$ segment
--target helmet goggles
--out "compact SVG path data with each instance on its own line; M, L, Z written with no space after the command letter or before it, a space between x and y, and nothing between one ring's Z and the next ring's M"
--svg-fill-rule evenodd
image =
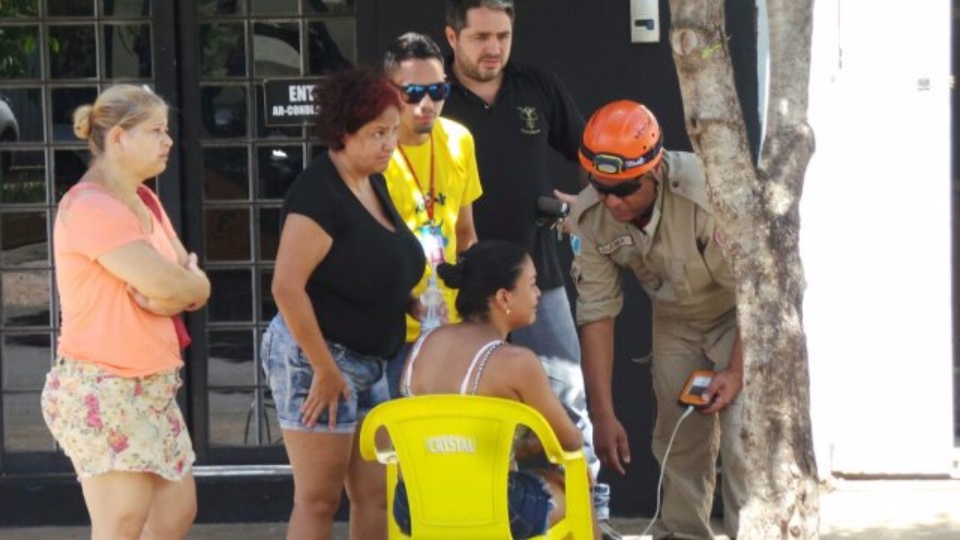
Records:
M662 135L649 151L635 158L630 158L607 152L594 152L585 146L581 144L580 152L587 161L592 163L592 172L604 175L621 175L635 169L640 169L640 175L651 167L659 159L662 149Z

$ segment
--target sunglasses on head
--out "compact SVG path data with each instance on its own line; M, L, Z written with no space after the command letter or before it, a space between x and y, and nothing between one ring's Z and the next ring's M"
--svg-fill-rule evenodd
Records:
M421 102L425 95L429 95L432 101L443 101L449 96L451 89L451 84L448 82L440 82L427 85L411 84L399 87L407 103L414 104Z
M589 175L588 179L590 183L597 192L599 194L604 196L608 195L612 195L619 198L623 198L632 195L642 187L643 174L635 178L612 185L601 184L593 175Z

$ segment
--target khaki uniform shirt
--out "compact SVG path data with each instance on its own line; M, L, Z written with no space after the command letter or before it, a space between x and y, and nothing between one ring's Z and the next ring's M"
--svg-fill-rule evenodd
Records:
M602 319L617 317L622 307L621 268L630 269L652 300L655 325L680 325L697 334L712 333L735 323L735 306L734 281L718 244L723 239L718 235L707 197L705 177L698 159L694 154L683 152L665 152L664 173L650 222L642 229L631 223L616 222L600 201L595 190L589 186L581 192L572 214L581 238L581 248L574 261L572 275L578 291L577 324L582 325Z

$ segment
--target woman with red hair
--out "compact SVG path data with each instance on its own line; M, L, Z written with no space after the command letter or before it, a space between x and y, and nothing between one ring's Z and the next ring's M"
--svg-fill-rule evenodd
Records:
M271 290L280 312L266 329L260 356L273 394L284 443L294 474L294 502L287 538L328 538L344 486L350 501L350 538L381 538L386 536L384 470L378 464L364 461L356 450L356 438L364 415L373 407L389 398L385 375L386 359L394 356L405 339L405 312L414 305L410 293L426 268L422 248L392 205L382 172L386 169L396 146L401 104L397 90L378 73L355 69L334 75L318 89L317 98L321 113L317 131L329 149L313 161L289 188L281 214L282 228Z

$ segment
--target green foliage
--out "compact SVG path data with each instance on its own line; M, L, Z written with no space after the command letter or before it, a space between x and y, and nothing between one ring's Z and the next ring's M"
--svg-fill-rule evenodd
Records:
M201 35L203 44L201 68L204 76L222 77L227 75L231 56L242 50L243 42L243 27L235 24L210 24Z
M32 72L36 74L37 64L38 36L36 26L5 26L0 28L0 78L20 78L29 77Z
M0 18L5 17L36 17L38 14L37 4L39 0L0 0Z

